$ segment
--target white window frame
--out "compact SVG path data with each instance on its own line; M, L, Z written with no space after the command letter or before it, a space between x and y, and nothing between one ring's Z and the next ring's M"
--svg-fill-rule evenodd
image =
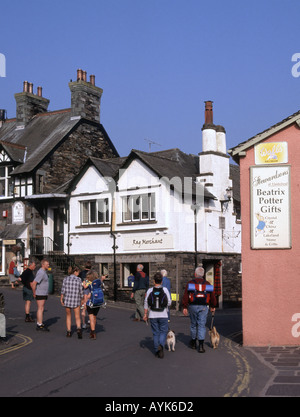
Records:
M103 199L84 200L80 201L80 226L102 225L109 224L109 198L101 198ZM107 209L104 211L99 211L100 205L104 205L102 207ZM103 221L99 220L99 216L102 212L103 217ZM84 207L88 210L84 213Z
M8 198L12 198L13 196L13 187L11 177L9 174L12 172L13 168L11 165L2 165L1 168L4 168L5 171L4 176L0 176L0 182L4 181L4 191L5 191L3 195L0 195L0 199Z
M125 223L139 222L156 221L156 198L155 193L145 193L143 194L135 194L127 195L122 197L122 221Z

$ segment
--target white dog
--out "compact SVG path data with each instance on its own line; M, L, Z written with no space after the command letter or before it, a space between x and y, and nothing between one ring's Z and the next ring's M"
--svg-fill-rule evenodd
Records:
M174 353L175 349L175 346L176 342L175 333L171 330L169 330L167 335L166 344L167 342L168 350L171 351L171 349Z

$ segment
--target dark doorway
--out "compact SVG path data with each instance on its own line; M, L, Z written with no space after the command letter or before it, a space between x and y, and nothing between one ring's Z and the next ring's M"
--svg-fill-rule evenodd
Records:
M58 209L54 209L54 246L53 250L56 251L63 251L64 249L64 210L61 208L56 208Z

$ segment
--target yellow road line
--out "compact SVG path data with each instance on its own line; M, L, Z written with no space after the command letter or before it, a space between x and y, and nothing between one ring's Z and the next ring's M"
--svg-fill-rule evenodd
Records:
M224 395L224 397L232 397L245 396L249 395L249 388L251 369L249 364L246 358L238 351L236 347L233 347L232 340L226 339L225 343L228 349L229 354L232 355L236 363L237 369L237 374L236 379L229 392ZM236 333L228 337L234 338L233 337L238 335L241 333Z
M24 347L32 343L32 339L30 337L22 335L23 334L17 334L13 336L16 337L22 340L22 342L14 346L12 346L2 350L0 350L0 356L6 354ZM13 333L8 333L11 334Z

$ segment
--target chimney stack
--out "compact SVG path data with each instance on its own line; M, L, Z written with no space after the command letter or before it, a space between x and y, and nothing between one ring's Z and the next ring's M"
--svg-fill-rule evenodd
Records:
M100 104L101 98L103 91L101 88L95 86L95 76L90 74L90 82L87 81L87 72L81 69L77 69L77 81L69 83L69 87L71 91L71 113L72 117L80 117L100 123Z
M216 152L221 153L226 155L226 132L223 126L219 125L218 126L214 125L213 120L213 101L205 101L205 122L202 128L202 152Z
M17 126L25 126L29 123L33 116L39 113L46 113L50 102L48 99L42 97L42 87L38 87L37 91L37 95L33 94L33 83L29 83L28 81L23 81L23 92L15 94L16 104L17 107L16 110Z
M213 101L205 101L205 125L213 125Z

